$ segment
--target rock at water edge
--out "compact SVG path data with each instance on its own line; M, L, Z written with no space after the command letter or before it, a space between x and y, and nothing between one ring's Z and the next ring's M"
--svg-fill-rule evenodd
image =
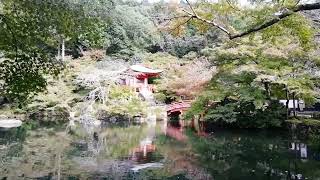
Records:
M6 120L0 120L0 128L11 128L20 127L22 125L22 121L20 120L12 119L8 119Z

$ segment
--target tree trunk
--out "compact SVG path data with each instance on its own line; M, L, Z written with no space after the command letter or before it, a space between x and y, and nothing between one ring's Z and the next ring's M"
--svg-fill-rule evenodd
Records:
M292 95L293 99L293 110L294 116L295 118L297 114L296 113L296 105L295 101L296 103L295 94L293 91Z
M61 60L64 61L65 51L65 41L63 37L61 40Z
M266 91L267 99L270 100L271 100L271 93L270 89L269 82L264 82L264 86Z

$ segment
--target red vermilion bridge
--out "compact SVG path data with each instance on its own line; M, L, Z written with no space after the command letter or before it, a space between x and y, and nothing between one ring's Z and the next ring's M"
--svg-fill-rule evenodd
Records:
M203 118L203 114L201 115L197 118L193 118L191 121L187 122L182 119L181 115L191 107L192 101L188 100L189 101L175 102L167 105L166 107L167 115L170 116L174 116L178 115L179 117L179 126L175 127L167 125L166 130L166 134L180 141L183 141L187 139L187 138L183 132L183 128L186 126L193 127L197 131L199 136L208 136L208 135L205 131L204 124L201 118ZM215 104L217 102L211 102L211 104Z
M181 102L175 102L168 105L167 104L166 110L168 115L172 115L170 114L175 113L179 112L181 114L185 111L189 109L191 106L192 101L183 101Z

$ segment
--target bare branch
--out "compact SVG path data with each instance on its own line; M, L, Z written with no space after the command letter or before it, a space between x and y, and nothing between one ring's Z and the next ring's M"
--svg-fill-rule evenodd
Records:
M258 26L252 28L246 31L236 34L230 36L230 39L234 39L240 37L262 30L273 25L277 23L283 19L290 16L295 13L301 11L309 10L320 9L320 3L315 3L313 4L307 4L299 5L290 10L287 10L279 14L274 18L265 22L262 24Z
M182 10L189 15L189 17L199 20L203 22L211 25L215 27L216 27L224 32L230 36L231 36L231 33L225 28L221 25L220 25L216 22L212 20L211 21L201 17L197 14L195 14L185 10Z
M316 2L318 3L306 4L302 4L297 6L293 9L291 9L295 12L297 12L307 10L311 10L320 9L320 2Z
M260 25L257 26L247 30L247 31L242 32L235 34L233 34L224 27L213 20L208 20L202 17L201 17L197 14L192 6L188 0L186 0L192 12L186 11L188 10L182 10L192 19L196 19L213 26L216 27L224 32L228 35L230 39L234 39L240 37L246 36L247 35L264 29L273 25L277 23L283 19L292 15L297 12L311 10L320 9L320 2L318 3L308 4L304 4L298 5L298 4L291 9L287 9L275 15L275 17L270 20L266 21ZM300 2L299 0L298 3Z
M186 0L187 3L192 11L194 15L198 15L197 14L194 9L193 7L189 1L190 0Z
M234 7L230 1L231 0L226 0L226 1L231 8L237 11L242 11L236 7Z
M297 0L296 4L294 5L297 6L300 2L302 0Z

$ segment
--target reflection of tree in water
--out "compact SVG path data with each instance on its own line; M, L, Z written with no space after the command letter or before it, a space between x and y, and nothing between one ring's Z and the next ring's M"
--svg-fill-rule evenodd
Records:
M320 171L314 167L319 167L320 162L313 159L312 158L306 159L305 155L306 145L299 143L299 151L295 150L289 150L288 141L284 139L280 136L276 136L276 133L270 136L264 135L258 135L254 133L243 135L239 135L233 132L233 135L226 133L221 134L217 133L209 139L201 138L196 137L190 134L189 138L194 150L202 156L198 156L203 164L214 177L218 179L261 179L266 178L271 179L275 179L307 177L311 178L319 177ZM312 150L308 146L308 151Z
M22 142L24 142L26 137L27 128L26 126L22 126L22 127L10 129L0 129L0 169L5 169L5 166L12 157L19 157L22 155L22 151L23 147ZM1 170L0 173L1 175Z
M97 172L94 178L100 177L100 176L113 178L117 177L127 179L125 178L148 179L151 177L156 177L160 179L173 179L177 178L184 179L210 179L210 176L204 172L202 168L198 167L193 160L190 160L190 149L181 143L165 141L162 145L161 140L164 136L158 134L161 130L155 126L151 125L144 126L115 127L103 129L97 133L100 142L103 138L105 142L99 154L95 158L99 160L92 159L92 157L77 157L83 169L91 170L89 172ZM163 163L165 164L162 168L156 167ZM91 167L88 167L89 162L93 163ZM143 169L146 167L154 167L150 169ZM140 171L130 171L134 168ZM81 160L87 159L86 161L80 162Z
M116 126L105 128L77 129L73 136L74 148L68 153L74 157L76 162L84 169L94 172L99 172L103 174L112 174L116 171L117 176L121 174L126 175L132 166L132 161L139 163L147 163L153 161L158 161L158 156L153 155L155 148L153 145L153 139L155 135L155 127L151 127L146 125L140 126ZM102 168L104 172L102 173Z
M101 138L99 138L99 132L101 128L99 127L93 127L90 125L83 125L85 130L86 130L87 135L85 138L85 140L87 144L87 152L89 152L94 156L98 156L100 152L103 148L104 147L106 142L105 139Z
M261 135L232 132L232 134L215 132L213 137L201 138L189 135L187 141L178 141L174 138L159 134L162 128L150 126L120 126L104 128L96 128L89 131L78 129L68 136L62 131L57 131L50 129L40 129L29 132L25 141L19 142L19 135L23 135L23 131L9 132L10 136L6 141L4 134L0 139L0 143L9 142L18 144L7 149L1 149L0 157L7 158L0 170L0 178L5 174L12 177L18 177L22 175L29 178L47 177L51 176L64 178L73 177L80 179L90 179L100 178L119 179L134 178L147 179L151 177L167 178L212 179L259 179L286 179L288 174L293 175L301 175L310 179L320 177L319 162L315 160L319 155L318 146L294 140L288 140L274 133L270 135ZM161 168L142 169L137 172L132 171L132 168L141 165L145 165L152 162L163 163ZM1 152L8 152L12 154Z
M193 152L190 146L183 141L180 141L173 137L165 135L159 135L157 138L156 143L159 152L164 155L164 162L166 162L164 167L161 171L165 174L165 173L170 174L176 174L175 178L188 179L199 179L208 180L213 178L203 167L202 169L202 164L198 163L196 156Z
M71 155L87 157L94 157L98 155L99 154L102 147L102 140L101 142L97 132L98 130L99 129L91 126L84 125L80 128L75 129L77 130L73 130L69 131L70 136L72 139L71 145L72 147L70 151L68 153Z
M72 133L68 135L63 131L56 132L54 129L40 129L28 132L27 141L18 143L21 148L16 151L22 156L15 159L16 154L9 155L0 153L9 159L0 170L0 178L9 177L20 177L23 175L27 178L59 178L93 179L99 178L120 179L124 179L127 177L142 177L144 170L136 174L130 170L134 164L153 162L158 162L163 158L161 154L153 152L154 147L144 156L143 147L150 147L154 146L155 127L141 126L127 126L123 127L115 127L88 129L75 129ZM131 153L135 152L138 147L137 153L141 155L139 160L134 160ZM163 177L169 177L172 175L168 174ZM10 141L13 139L10 134ZM4 141L1 137L0 141ZM6 167L9 171L5 171Z
M63 161L66 158L63 153L68 146L67 140L65 138L65 133L56 132L56 133L49 129L37 129L34 131L28 131L28 134L24 130L23 136L27 139L24 141L20 141L12 142L16 147L22 147L16 150L16 151L10 148L6 149L11 153L3 155L7 158L7 161L3 163L3 168L0 168L0 178L7 178L11 179L24 178L32 178L53 177L51 176L59 177L61 174ZM2 155L2 151L0 154ZM28 128L24 129L27 130Z

